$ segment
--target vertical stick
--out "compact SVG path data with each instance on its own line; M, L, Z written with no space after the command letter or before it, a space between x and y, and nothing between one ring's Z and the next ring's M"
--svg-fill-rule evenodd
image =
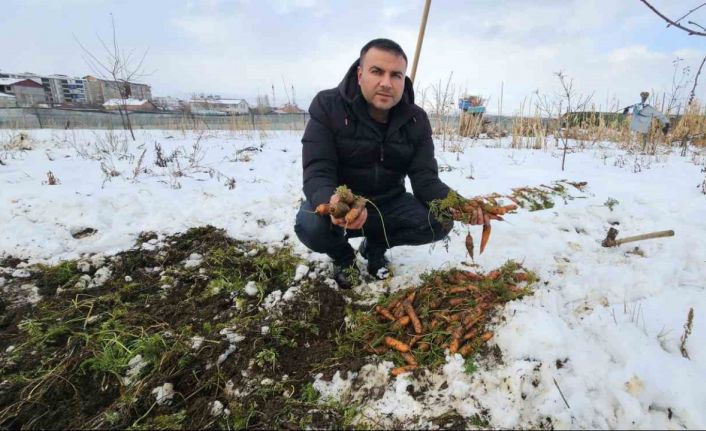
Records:
M426 25L431 2L431 0L425 0L425 5L419 32L412 69L410 78L413 83L415 78L418 63Z

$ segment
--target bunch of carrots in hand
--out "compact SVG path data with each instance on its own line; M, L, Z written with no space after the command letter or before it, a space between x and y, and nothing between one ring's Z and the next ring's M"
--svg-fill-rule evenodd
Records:
M433 201L431 204L432 211L436 213L438 219L450 218L459 222L472 225L483 224L483 229L480 247L480 253L482 254L490 237L491 229L490 220L496 220L503 221L503 216L508 213L515 211L519 206L515 203L504 205L498 202L499 195L495 195L483 196L470 199L463 198L454 191L450 191L445 199ZM466 237L466 247L472 259L474 257L473 244L473 238L469 232Z
M343 185L337 188L334 195L329 203L318 205L314 213L322 216L329 215L336 219L344 220L346 226L351 225L355 220L359 218L361 214L366 208L366 199L353 193L347 186Z

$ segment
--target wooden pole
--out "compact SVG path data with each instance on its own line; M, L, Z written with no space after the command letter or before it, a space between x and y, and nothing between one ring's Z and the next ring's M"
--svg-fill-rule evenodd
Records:
M410 77L411 81L414 82L415 77L420 54L422 44L424 36L427 20L431 2L431 0L425 0L425 5L419 32L418 37L412 69Z

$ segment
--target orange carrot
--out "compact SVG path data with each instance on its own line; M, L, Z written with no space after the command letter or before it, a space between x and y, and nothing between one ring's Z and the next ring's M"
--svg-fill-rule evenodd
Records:
M360 210L356 208L352 208L345 216L345 220L346 224L350 224L354 222L358 217L360 214Z
M474 246L473 239L470 233L468 233L465 240L465 245L471 259L474 260Z
M449 305L453 307L457 306L464 302L467 299L465 298L452 298L448 300Z
M451 342L449 344L449 351L452 355L453 354L457 352L459 347L460 341L458 338L453 338Z
M482 236L481 240L480 249L480 253L478 254L482 254L486 246L490 236L491 230L491 228L490 223L485 223L483 226Z
M420 342L418 346L418 350L425 352L429 350L430 350L431 346L430 343L426 342Z
M407 366L398 367L391 370L391 374L394 376L398 376L404 373L410 372L418 368L418 366L414 365L405 365Z
M383 317L391 321L395 321L396 320L392 314L388 309L384 308L379 305L375 305L375 311Z
M416 297L416 290L412 290L408 295L406 299L410 304L414 304L413 303Z
M346 203L342 201L338 201L338 202L330 206L329 210L331 215L335 218L344 218L346 214L350 211L350 207Z
M487 279L494 280L498 278L501 274L502 273L498 270L491 270L486 276Z
M493 338L494 335L493 332L485 332L485 333L481 335L481 340L485 342L486 342Z
M476 332L473 328L472 330L469 330L463 337L462 336L463 340L468 340L475 337L476 336Z
M380 356L385 354L390 349L386 346L380 346L376 348L369 345L365 347L365 350L370 353Z
M410 302L406 301L402 303L405 310L413 325L416 334L421 334L423 329L422 325L420 321L415 312L415 311Z
M466 343L459 349L458 353L459 353L465 358L472 352L473 348L473 347L472 343Z
M322 216L331 214L330 213L330 209L332 207L328 204L319 204L315 210L315 213Z
M404 315L396 320L393 324L393 328L396 330L400 329L407 326L410 322L410 318L408 315Z
M409 349L410 350L408 345L394 338L387 336L386 336L384 340L386 345L400 352L409 352Z
M408 352L404 352L406 353L400 353L400 354L408 365L417 366L418 364L413 354Z
M400 303L399 303L392 309L392 313L395 318L398 319L404 316L404 309Z

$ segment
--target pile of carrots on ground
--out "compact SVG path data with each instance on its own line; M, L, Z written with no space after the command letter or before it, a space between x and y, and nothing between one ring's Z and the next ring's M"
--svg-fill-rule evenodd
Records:
M537 280L534 274L525 270L517 263L510 261L499 269L483 274L462 270L452 270L444 272L434 272L425 277L422 285L399 293L384 304L379 304L374 307L375 312L373 316L363 314L359 316L358 328L364 330L361 335L366 350L377 355L386 355L401 365L392 370L393 375L411 371L422 365L432 365L435 359L443 358L447 349L450 354L458 353L467 358L494 336L486 327L496 309L506 302L523 296L531 292L528 286Z

